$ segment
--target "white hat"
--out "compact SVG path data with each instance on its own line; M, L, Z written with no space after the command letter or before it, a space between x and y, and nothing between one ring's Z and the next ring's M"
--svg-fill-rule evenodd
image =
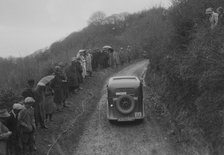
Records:
M24 109L25 107L22 105L18 103L14 103L16 104L13 104L13 109L20 110Z
M87 51L84 49L81 49L77 52L80 53Z
M26 103L24 104L29 103L34 103L36 101L31 97L27 97L28 98L25 98L24 102Z
M213 8L207 8L205 14L211 14L213 12Z

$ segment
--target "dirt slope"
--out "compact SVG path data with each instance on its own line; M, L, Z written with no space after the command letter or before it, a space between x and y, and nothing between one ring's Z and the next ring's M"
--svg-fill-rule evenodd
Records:
M137 154L146 155L179 155L182 153L176 153L169 144L169 143L157 124L152 120L145 119L143 123L124 123L117 125L111 125L106 118L106 101L107 97L105 87L102 91L102 96L98 103L97 109L89 120L86 124L84 133L80 140L78 147L74 146L73 154L76 155L114 155L112 154L121 155L139 155ZM135 75L140 76L144 70L147 65L147 61L141 61L136 64L130 65L121 71L116 75Z

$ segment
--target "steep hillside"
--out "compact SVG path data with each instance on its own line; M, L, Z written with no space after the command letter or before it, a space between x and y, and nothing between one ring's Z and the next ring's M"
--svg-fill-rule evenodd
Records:
M129 45L131 45L133 50L133 57L137 58L140 54L139 53L144 47L141 45L145 46L148 41L148 33L147 35L148 28L147 23L149 22L148 18L150 15L150 10L145 11L130 15L123 13L110 16L103 19L99 22L95 23L91 23L81 31L72 33L61 41L54 42L49 48L44 51L28 56L24 58L10 59L4 59L0 60L0 70L2 75L5 75L0 77L0 88L12 88L18 90L24 86L27 78L33 78L36 80L40 79L42 76L47 74L53 69L51 69L56 63L61 62L65 62L69 63L71 61L71 57L75 56L78 50L83 48L88 49L88 48L93 49L101 48L105 45L110 45L117 50L121 47L125 48Z

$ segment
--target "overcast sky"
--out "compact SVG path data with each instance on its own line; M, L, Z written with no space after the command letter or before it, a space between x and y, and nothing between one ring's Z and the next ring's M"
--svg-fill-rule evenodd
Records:
M52 43L62 38L75 31L80 31L83 27L87 26L87 22L92 13L99 11L103 11L107 16L116 13L127 12L131 13L140 11L144 9L148 9L154 6L169 6L169 0L0 0L0 57L15 56L25 56L37 50L48 46Z

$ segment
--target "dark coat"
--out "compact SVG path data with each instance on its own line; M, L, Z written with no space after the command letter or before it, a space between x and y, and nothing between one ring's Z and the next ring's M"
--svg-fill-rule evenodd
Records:
M78 76L78 72L76 67L75 64L70 65L68 68L66 68L65 72L67 77L67 81L68 87L78 87L79 85Z
M9 131L7 127L0 121L0 149L1 153L0 154L3 155L7 155L7 140L8 138L2 136Z
M16 132L18 124L18 118L17 120L18 113L17 115L13 112L15 111L12 111L8 114L10 114L10 116L7 121L7 128L11 131L12 131L13 134Z
M35 119L37 126L39 123L42 127L44 125L45 113L45 94L44 90L39 90L41 89L43 89L39 87L41 86L37 86L37 88L35 90L35 103L33 105L34 109L34 113Z
M83 78L82 73L83 71L81 63L79 61L75 61L76 71L77 69L78 82L81 83L83 82Z
M19 145L19 136L20 136L18 119L17 116L18 118L18 114L16 114L13 110L10 112L10 116L7 121L7 127L12 133L13 134L9 137L8 144L8 148L10 152L10 154L18 154L19 150L20 152Z
M99 66L99 61L98 61L100 53L99 51L94 51L92 54L92 66L93 70L96 70Z
M55 74L55 78L51 81L51 85L50 85L53 90L54 90L54 102L57 104L62 104L64 98L63 95L63 91L62 86L63 88L63 84L62 80L64 80L62 76L58 74Z

